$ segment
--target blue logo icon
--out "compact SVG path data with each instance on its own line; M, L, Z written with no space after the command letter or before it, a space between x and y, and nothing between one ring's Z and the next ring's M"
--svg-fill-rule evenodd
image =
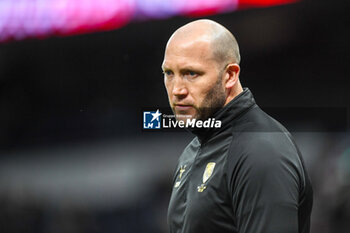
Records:
M159 108L157 111L147 111L143 112L143 129L160 129L161 127L161 115L163 115L159 112Z

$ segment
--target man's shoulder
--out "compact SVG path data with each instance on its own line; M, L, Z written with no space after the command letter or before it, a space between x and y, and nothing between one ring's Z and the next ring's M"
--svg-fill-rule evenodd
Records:
M290 160L299 160L299 152L295 143L291 135L285 127L276 120L266 113L256 105L255 107L251 109L239 118L232 128L233 136L232 143L231 143L228 156L236 159L244 159L259 163L262 161L271 161L269 162L285 160L287 158Z
M258 145L264 144L272 146L277 146L279 142L291 142L291 136L289 132L282 124L266 113L257 105L256 105L248 111L243 114L233 122L232 128L232 132L234 136L233 140L245 144L249 144L250 148L257 144Z
M241 132L235 134L230 147L230 153L234 156L244 155L255 156L260 156L264 157L277 156L283 154L287 152L297 152L296 148L288 133L284 132Z
M280 177L280 180L291 182L295 184L303 183L304 178L303 171L304 170L301 158L298 150L295 145L285 133L275 132L256 132L254 133L244 133L238 142L230 146L230 150L227 156L227 170L229 174L236 174L237 177L248 180L260 179L262 177L276 176Z
M233 127L234 131L249 132L288 132L288 131L282 124L262 110L258 105L256 105L240 116L236 121Z

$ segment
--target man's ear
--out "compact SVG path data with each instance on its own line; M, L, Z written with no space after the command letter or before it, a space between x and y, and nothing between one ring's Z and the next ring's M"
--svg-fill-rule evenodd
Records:
M227 89L231 89L237 82L239 77L240 67L237 63L231 63L227 65L225 75L225 88Z

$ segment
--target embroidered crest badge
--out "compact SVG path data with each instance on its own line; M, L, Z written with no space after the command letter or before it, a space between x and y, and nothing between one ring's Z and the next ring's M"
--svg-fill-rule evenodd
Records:
M198 192L202 192L206 189L206 185L205 184L209 178L210 178L213 173L216 163L214 162L210 162L206 165L205 172L204 170L202 181L204 182L199 186L197 188Z
M209 162L206 167L203 175L203 183L204 183L209 179L213 172L216 164L215 162Z

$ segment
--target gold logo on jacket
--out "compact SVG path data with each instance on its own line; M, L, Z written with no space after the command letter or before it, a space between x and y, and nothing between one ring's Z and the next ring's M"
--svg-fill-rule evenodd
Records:
M199 186L197 188L198 192L202 192L206 189L206 185L205 184L209 178L210 178L213 173L216 163L214 162L210 162L206 165L205 172L204 170L202 181L204 182Z
M183 174L186 170L186 165L181 165L183 166L180 166L178 178L180 180L176 182L174 186L176 188L178 188L179 187L181 183L181 179Z

